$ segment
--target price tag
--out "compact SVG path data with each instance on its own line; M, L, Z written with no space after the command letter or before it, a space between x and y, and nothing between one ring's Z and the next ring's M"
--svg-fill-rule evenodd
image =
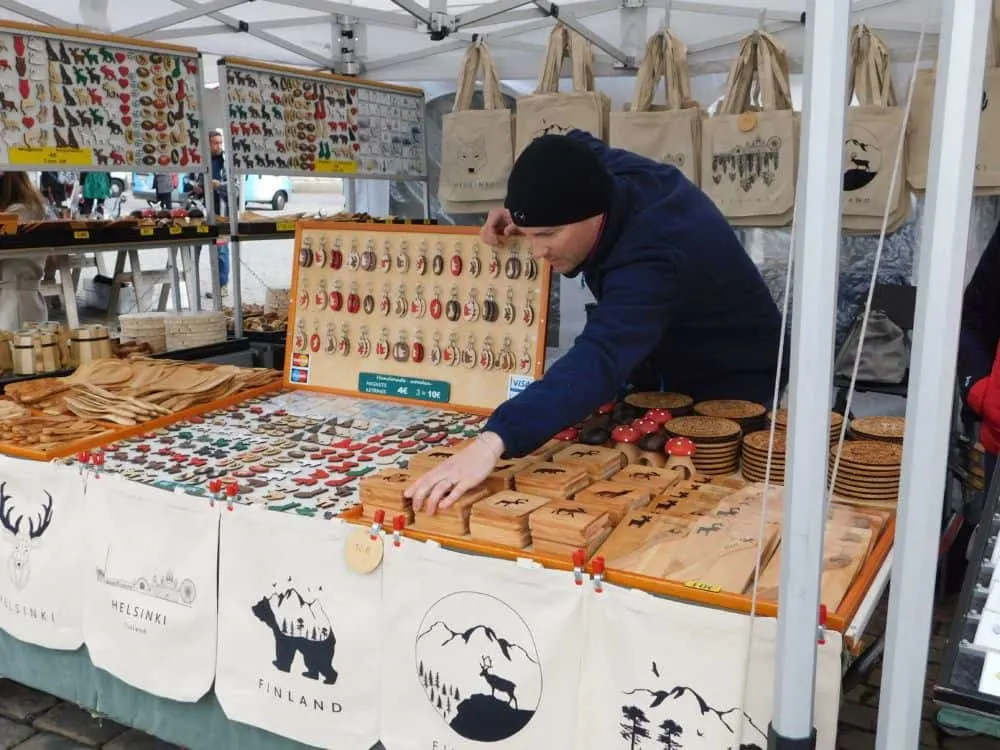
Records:
M719 586L692 580L684 583L685 587L692 588L701 591L712 593L721 593L722 588Z
M154 236L154 227L140 227L140 235L145 237Z
M182 233L182 229L180 226L172 225L168 229L169 234L174 235L178 235Z
M382 561L384 551L383 542L380 535L372 539L369 528L358 528L348 539L345 544L345 558L349 567L356 572L363 575L369 574L376 570Z
M276 231L281 232L295 231L296 223L292 221L285 221L281 222L276 222Z
M197 228L197 233L202 234L208 234L209 232L209 227L206 225L198 225Z
M85 240L90 238L90 233L86 230L78 230L73 232L74 239L79 240Z

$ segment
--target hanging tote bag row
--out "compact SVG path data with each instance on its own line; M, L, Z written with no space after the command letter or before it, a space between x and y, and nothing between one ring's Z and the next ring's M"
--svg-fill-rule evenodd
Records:
M986 66L983 87L974 188L977 195L1000 195L1000 140L995 136L1000 129L1000 3L994 2L988 39ZM911 109L911 123L908 147L907 182L912 190L919 193L926 190L933 116L936 70L918 70Z
M794 209L798 151L798 117L793 110L790 92L787 54L778 42L766 32L756 32L742 40L739 54L731 67L725 96L714 116L704 120L701 162L701 186L733 225L778 227L791 224Z
M851 64L848 92L848 103L856 96L860 106L848 106L845 128L843 167L842 231L857 234L880 234L885 212L889 209L888 234L897 231L909 217L911 197L905 188L906 162L905 143L901 168L893 181L893 170L898 151L906 136L905 110L898 106L891 76L889 49L867 26L854 26L851 35Z
M626 106L626 111L612 113L610 119L609 144L676 167L689 179L696 184L700 183L701 151L701 107L691 96L686 45L665 29L649 38L637 75L635 100ZM666 105L654 105L653 101L660 79L665 83Z
M502 203L506 193L507 180L513 163L514 116L504 105L497 71L487 45L481 40L469 46L466 51L459 79L452 112L443 117L442 162L439 198L446 211L458 213L485 212ZM481 71L483 81L483 110L471 109L477 75Z

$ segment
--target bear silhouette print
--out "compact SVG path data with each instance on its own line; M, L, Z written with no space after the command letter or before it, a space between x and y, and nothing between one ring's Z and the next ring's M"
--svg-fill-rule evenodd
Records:
M339 675L333 666L336 641L329 619L318 600L307 602L296 589L291 588L282 593L276 593L261 599L251 607L253 614L272 630L275 643L275 657L272 663L280 672L290 672L297 653L301 654L306 670L302 676L316 681L321 674L325 684L334 685Z

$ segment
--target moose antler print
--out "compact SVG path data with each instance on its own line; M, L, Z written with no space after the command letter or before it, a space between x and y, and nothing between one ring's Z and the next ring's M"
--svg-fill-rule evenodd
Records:
M11 503L11 498L6 492L6 481L0 484L0 526L13 537L13 550L8 560L8 573L12 582L17 589L24 589L30 578L30 553L52 523L53 498L48 491L43 490L46 501L37 517L28 517L27 535L21 534L22 525L25 519L24 514L18 515L16 521L13 519L15 508Z

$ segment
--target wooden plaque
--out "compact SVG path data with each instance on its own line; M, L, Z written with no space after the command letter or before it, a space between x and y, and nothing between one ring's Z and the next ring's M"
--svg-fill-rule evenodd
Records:
M298 223L285 368L285 385L339 394L422 404L486 415L543 373L550 274L548 264L532 260L527 244L516 241L496 250L480 243L475 228L312 222Z

